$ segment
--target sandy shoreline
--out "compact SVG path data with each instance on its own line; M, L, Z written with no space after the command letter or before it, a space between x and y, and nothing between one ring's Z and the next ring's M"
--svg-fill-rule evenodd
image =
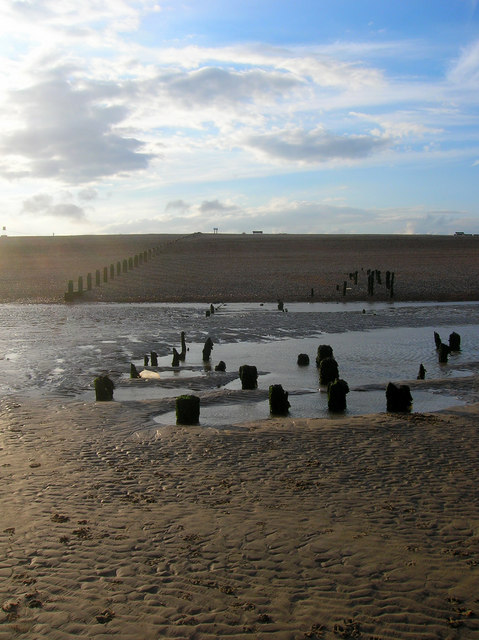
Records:
M1 400L1 489L0 638L157 638L382 638L473 638L479 630L479 499L477 486L478 404L433 414L357 416L332 420L274 419L222 430L197 427L163 427L154 435L155 402L85 403L67 400L9 398ZM477 395L477 378L469 384Z

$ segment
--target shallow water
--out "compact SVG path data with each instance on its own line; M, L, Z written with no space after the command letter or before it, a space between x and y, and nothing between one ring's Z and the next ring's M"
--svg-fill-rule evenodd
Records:
M258 383L260 389L267 389L270 384L280 384L294 396L298 412L311 411L321 407L325 394L307 394L318 389L318 376L314 361L319 343L330 344L340 368L340 375L352 386L415 378L421 362L427 369L427 378L467 375L467 363L479 362L479 303L424 304L416 303L300 303L287 305L288 313L278 312L274 304L223 304L215 314L206 318L206 304L126 304L62 305L0 305L0 392L65 395L93 399L92 381L98 374L107 373L116 381L115 398L121 400L148 398L171 398L186 392L222 388L221 378L205 371L200 354L206 337L211 336L215 344L211 358L212 366L224 359L230 376L226 377L224 388L233 391L241 387L236 372L241 364L255 364L261 373ZM144 353L158 352L161 380L133 386L129 379L130 362L142 369ZM462 351L451 356L447 366L438 365L433 336L435 329L446 343L452 330L462 336ZM372 393L351 392L347 400L351 411L368 412L377 408ZM172 347L180 348L180 333L184 330L189 348L185 364L177 371L170 370ZM308 368L298 367L296 363L298 353L307 353L312 361ZM438 397L432 400L433 408L441 408ZM415 399L415 410L424 410L423 405ZM244 404L240 414L245 416Z

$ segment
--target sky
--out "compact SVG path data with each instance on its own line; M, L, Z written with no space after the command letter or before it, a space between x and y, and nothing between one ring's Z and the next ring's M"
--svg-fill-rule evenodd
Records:
M0 225L7 235L49 235L211 232L228 233L384 233L423 234L479 233L479 0L61 0L5 0L0 8Z

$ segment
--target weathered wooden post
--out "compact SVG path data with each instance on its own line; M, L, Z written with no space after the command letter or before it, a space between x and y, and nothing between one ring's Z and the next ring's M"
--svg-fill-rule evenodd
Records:
M277 305L278 310L283 311L284 311L284 304L283 300L279 299L278 298Z
M209 361L211 353L213 349L213 342L212 340L209 336L205 342L204 347L202 353L202 358L204 362L205 362Z
M419 380L424 380L425 378L426 370L422 363L421 362L417 378Z
M438 351L438 357L439 363L443 364L448 362L448 358L449 352L450 351L449 346L443 343L440 344Z
M239 369L239 375L242 385L242 390L251 390L257 388L257 379L258 375L256 366L248 365L242 365Z
M158 366L158 357L156 352L152 351L151 352L150 354L151 358L151 366L155 367Z
M343 286L342 295L345 296L346 294L347 285L347 281L343 281Z
M319 369L321 361L326 358L332 358L333 356L333 350L331 346L329 345L319 345L317 351L316 361L316 365Z
M179 357L181 361L185 361L186 357L186 346L185 333L186 332L182 331L180 341L181 339L181 351Z
M173 348L173 350L172 367L179 367L180 361L180 355L176 349L177 348Z
M130 369L130 377L131 379L135 379L140 378L140 376L137 370L135 365L132 363L131 362Z
M183 395L176 398L176 425L193 425L198 424L200 413L200 397L193 395Z
M442 342L440 336L438 332L434 331L434 338L436 349L440 349L439 348Z
M456 332L452 332L449 336L449 347L450 351L460 351L461 339L460 335Z
M149 358L148 354L145 354L144 357L144 366L148 366L149 364Z
M269 399L270 413L273 415L287 415L288 412L291 405L288 400L288 392L284 391L283 387L279 384L269 386Z
M143 253L139 253L141 254L138 254L138 262L140 266L143 264Z
M211 302L210 307L210 313L212 316L215 312L215 309L213 304Z
M336 360L332 357L328 357L321 360L319 369L320 385L323 386L327 386L331 382L332 382L339 377L339 373L338 364Z
M341 412L346 410L346 396L349 392L349 386L345 380L338 378L328 384L328 409L332 412Z
M310 362L309 355L307 354L302 353L298 355L297 360L297 365L300 366L308 366Z
M99 376L94 380L94 384L96 399L98 401L109 401L113 400L113 396L114 384L108 376L104 375L105 376Z
M410 412L412 407L413 399L408 385L402 385L398 386L390 382L387 386L386 391L387 411L394 412Z
M393 298L394 296L394 280L395 276L394 272L391 273L390 284L390 298Z
M220 360L218 364L215 367L215 371L221 372L225 372L226 370L226 365L224 361Z

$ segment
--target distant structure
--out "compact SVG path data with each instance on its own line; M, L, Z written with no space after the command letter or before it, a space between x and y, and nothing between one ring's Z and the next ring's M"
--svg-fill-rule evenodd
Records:
M218 228L216 227L213 228L213 233L216 234L218 234Z
M2 237L7 237L6 228L6 226L3 226L2 229Z
M261 234L264 232L261 230L253 230L252 233L255 234Z

